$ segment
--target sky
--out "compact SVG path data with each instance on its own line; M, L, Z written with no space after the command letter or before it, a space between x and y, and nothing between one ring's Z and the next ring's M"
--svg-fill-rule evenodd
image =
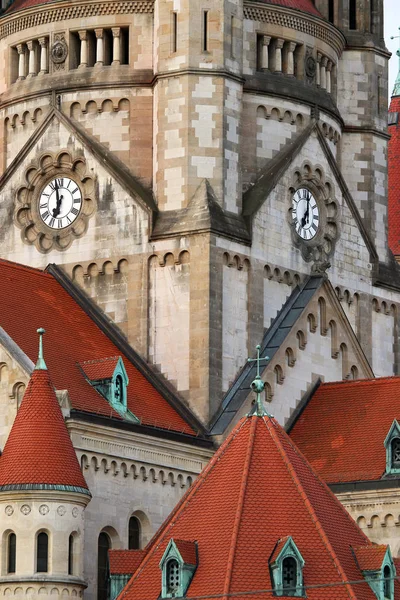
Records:
M400 0L384 0L385 14L385 39L387 48L392 54L389 64L389 100L392 93L394 84L399 68L399 59L396 55L396 51L400 46L400 39L391 40L390 36L400 36Z

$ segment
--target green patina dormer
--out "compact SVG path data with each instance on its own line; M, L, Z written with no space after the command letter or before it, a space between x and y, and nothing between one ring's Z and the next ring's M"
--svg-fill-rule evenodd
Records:
M159 565L162 572L162 598L180 598L184 597L193 577L195 571L197 567L198 559L197 546L196 542L183 540L171 539L164 553Z
M275 595L285 597L301 597L305 596L303 582L303 570L305 562L292 537L288 536L278 541L271 556L269 563L273 587Z
M89 383L105 398L116 412L124 418L139 423L139 419L128 409L128 396L127 391L129 380L122 358L119 356L114 357L109 357L81 363L80 367Z
M396 571L395 567L389 546L378 545L374 546L369 546L358 548L352 548L359 566L365 578L378 600L394 600L394 579L396 576Z
M396 419L395 419L392 424L384 442L384 444L386 451L386 475L400 475L400 427Z

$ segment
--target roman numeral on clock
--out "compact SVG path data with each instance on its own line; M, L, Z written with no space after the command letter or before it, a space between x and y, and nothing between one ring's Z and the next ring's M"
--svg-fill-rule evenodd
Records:
M77 208L73 207L72 208L70 212L74 215L77 216L79 211Z

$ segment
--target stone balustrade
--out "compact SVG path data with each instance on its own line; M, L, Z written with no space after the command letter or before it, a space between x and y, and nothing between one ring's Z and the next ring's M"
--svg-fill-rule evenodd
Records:
M16 81L32 78L39 75L43 75L48 73L49 55L49 37L43 36L38 38L27 41L16 46L12 49L14 60L14 70L13 80Z

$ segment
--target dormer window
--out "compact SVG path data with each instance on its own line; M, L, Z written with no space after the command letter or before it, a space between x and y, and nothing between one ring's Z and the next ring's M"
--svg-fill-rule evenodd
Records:
M274 591L276 596L287 597L300 597L304 596L303 576L303 570L305 562L292 537L289 536L278 541L269 561Z
M384 592L384 598L390 600L392 599L392 575L390 567L387 564L384 568L383 572Z
M389 546L379 545L371 545L352 549L359 567L362 572L365 579L378 600L394 600L394 579L396 576L396 571Z
M181 598L185 596L191 582L197 566L197 546L196 542L183 540L171 539L160 562L160 568L162 572L162 589L161 598Z
M124 402L124 389L122 377L121 375L117 375L115 381L115 386L114 393L115 401L123 404Z
M384 442L384 445L386 449L386 475L400 475L400 427L396 419L392 424Z

